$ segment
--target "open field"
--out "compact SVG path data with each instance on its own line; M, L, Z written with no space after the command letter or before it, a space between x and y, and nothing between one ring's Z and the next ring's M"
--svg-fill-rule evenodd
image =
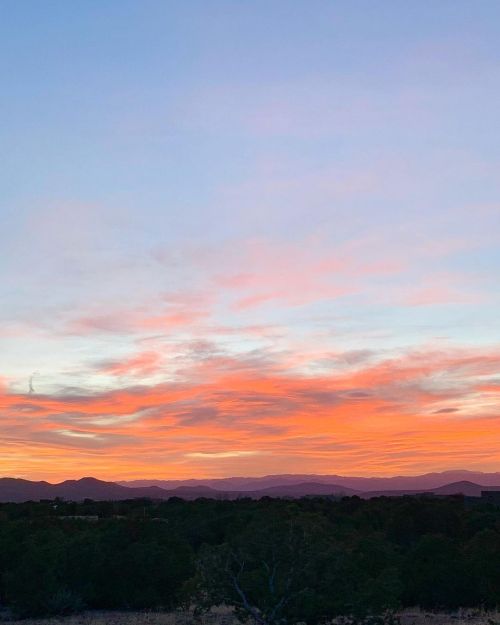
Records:
M193 619L192 613L180 611L168 612L147 611L141 612L131 611L89 611L70 616L35 619L13 620L5 613L0 619L1 625L191 625L195 623L202 625L234 625L238 622L233 616L229 608L217 608L202 616L200 620ZM402 611L399 616L401 625L500 625L500 612L486 612L478 610L462 610L448 613L436 612L438 613L424 612L417 609Z

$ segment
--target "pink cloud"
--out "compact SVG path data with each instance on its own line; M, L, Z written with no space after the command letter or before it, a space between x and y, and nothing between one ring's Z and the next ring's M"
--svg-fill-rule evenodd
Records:
M399 298L402 304L408 306L427 306L449 304L478 304L485 301L488 297L485 293L478 290L478 284L471 279L467 279L462 276L448 272L439 272L427 277L416 279L416 283L410 286L404 286L400 288L400 294L395 296Z
M240 247L233 270L229 272L218 273L214 283L234 299L232 305L235 310L243 310L272 302L277 305L298 306L333 299L356 293L362 290L363 279L375 276L386 276L400 273L405 266L398 260L386 258L364 260L356 249L346 243L332 253L321 238L314 236L302 241L300 246L288 243L273 243L263 240L253 240Z
M124 333L137 333L150 330L163 331L168 331L175 328L192 326L209 317L209 312L200 310L178 309L159 305L157 314L146 313L143 308L127 309L121 310L117 309L107 312L94 312L78 318L71 319L67 324L67 332L71 334L87 334L95 332Z
M159 353L152 351L146 351L121 360L105 363L99 368L103 373L115 376L129 375L136 376L147 376L156 373L159 369L162 361L162 357Z
M423 306L447 304L465 304L478 303L484 299L483 295L461 292L457 289L444 285L432 285L419 287L409 291L408 295L403 297L403 303L408 306Z

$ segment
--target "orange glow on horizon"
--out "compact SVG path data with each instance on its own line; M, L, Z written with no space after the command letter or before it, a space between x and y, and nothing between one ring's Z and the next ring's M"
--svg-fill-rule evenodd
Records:
M464 467L487 470L500 463L500 398L497 384L484 382L484 378L495 373L500 363L497 352L425 352L390 360L330 375L301 375L271 366L267 371L245 368L225 359L195 368L195 376L201 381L125 387L110 391L85 395L15 394L4 386L0 392L0 410L4 416L4 451L0 464L0 474L55 481L88 475L106 479L215 477L280 473L325 473L367 475L407 474ZM123 370L154 366L158 359L151 351L124 362ZM110 367L110 373L118 373L117 367Z

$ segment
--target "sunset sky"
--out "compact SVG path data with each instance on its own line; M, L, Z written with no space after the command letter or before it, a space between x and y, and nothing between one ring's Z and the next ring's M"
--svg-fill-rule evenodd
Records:
M90 475L103 479L212 477L277 473L409 474L458 468L500 471L500 3L493 0L398 1L394 0L157 0L3 0L0 9L1 122L0 213L0 475L53 481Z

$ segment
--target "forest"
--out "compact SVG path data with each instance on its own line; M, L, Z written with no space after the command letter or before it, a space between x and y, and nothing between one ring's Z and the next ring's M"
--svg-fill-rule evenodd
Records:
M174 498L167 501L133 500L118 502L67 502L60 500L0 505L0 602L17 616L62 615L86 609L173 609L191 607L196 614L218 605L232 605L238 618L266 625L303 622L309 624L325 622L341 614L356 622L395 615L402 608L415 605L428 610L450 610L460 607L492 608L500 605L500 507L484 503L474 503L462 497L407 497L363 499L351 497L338 500L319 498L222 501L203 499L190 502Z

